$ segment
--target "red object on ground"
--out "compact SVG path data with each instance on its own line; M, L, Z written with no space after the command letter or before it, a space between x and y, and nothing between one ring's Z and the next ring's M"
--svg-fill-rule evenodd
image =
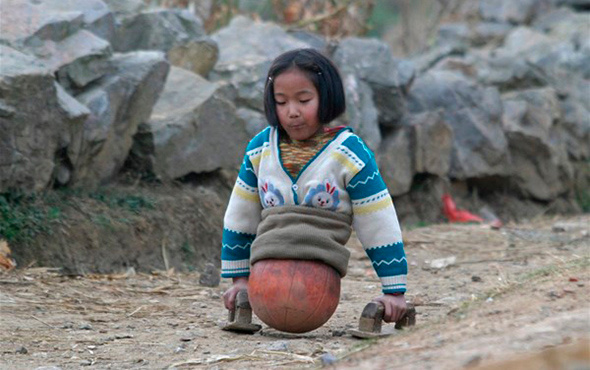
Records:
M336 309L339 303L341 278L338 272L330 266L320 261L275 259L257 261L251 268L248 285L249 300L253 311L259 319L269 326L281 331L293 333L304 333L318 328L328 321Z
M471 222L483 222L484 220L480 217L473 214L465 210L457 209L455 203L449 194L445 194L442 196L443 208L443 212L450 222L464 222L462 223Z

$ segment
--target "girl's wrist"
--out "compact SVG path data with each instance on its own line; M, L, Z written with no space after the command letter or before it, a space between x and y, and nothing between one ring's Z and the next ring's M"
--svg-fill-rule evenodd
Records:
M239 282L243 282L247 283L248 281L248 277L241 276L243 277L233 277L232 280L233 284L235 284Z

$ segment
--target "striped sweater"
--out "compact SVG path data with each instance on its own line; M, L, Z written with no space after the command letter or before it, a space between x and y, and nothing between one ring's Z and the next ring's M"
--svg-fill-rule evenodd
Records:
M394 206L386 186L380 174L373 154L359 137L349 128L343 129L311 159L295 177L286 170L281 160L278 129L268 126L250 141L225 213L221 255L222 263L222 278L248 276L250 267L250 247L255 239L263 209L285 205L315 207L352 216L352 225L377 274L381 280L383 293L397 293L406 291L407 265L400 228Z

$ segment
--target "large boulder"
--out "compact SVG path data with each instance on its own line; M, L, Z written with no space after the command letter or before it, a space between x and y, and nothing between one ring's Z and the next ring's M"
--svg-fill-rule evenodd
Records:
M453 132L451 126L445 122L441 111L428 111L417 114L406 114L402 119L398 128L387 134L377 154L380 171L386 183L391 194L395 196L407 193L413 184L413 180L416 175L433 175L440 178L446 178L450 169L453 140Z
M386 184L391 195L395 196L407 193L410 190L415 172L414 163L413 164L412 129L408 126L402 126L389 132L384 136L382 145L381 145L377 154L377 161L381 175Z
M406 96L414 77L414 69L411 62L394 58L388 45L381 41L374 39L346 38L339 43L333 54L333 59L343 73L352 73L370 86L373 92L373 99L378 110L380 124L388 126L394 126L406 111Z
M310 47L309 45L288 34L278 25L268 22L257 22L243 16L237 16L232 19L227 27L221 29L210 36L218 44L220 52L218 61L210 75L210 79L214 81L226 80L236 89L236 103L239 105L263 112L263 95L266 75L273 59L282 53L293 49Z
M6 21L0 23L0 38L9 42L16 47L24 45L35 46L39 43L48 40L59 41L83 28L106 40L111 40L114 32L115 23L113 15L103 1L99 0L3 0L0 4L0 12L5 20L10 19L10 22Z
M551 4L551 0L521 0L517 1L507 0L479 0L479 8L480 16L485 20L497 22L519 24L529 24L537 15L541 14L549 9Z
M74 164L73 180L75 184L92 187L107 182L113 178L123 166L133 142L133 138L140 123L147 121L162 90L169 70L169 65L163 53L155 51L146 51L114 55L111 61L112 65L111 72L81 94L75 97L88 107L92 113L84 125L83 142Z
M66 150L75 138L76 133L81 131L81 125L90 112L56 84L51 70L37 59L6 46L0 45L1 61L0 70L0 193L11 189L30 192L43 190L53 183L57 159L62 151Z
M440 111L445 122L449 124L453 131L453 145L451 165L449 176L456 179L479 178L507 174L508 157L507 142L502 127L502 104L499 92L496 88L482 86L458 72L443 70L431 70L416 79L409 93L408 104L409 111L413 113L419 113L431 111Z
M114 26L112 15L104 3L99 0L91 0L83 2L70 0L22 1L9 0L1 3L3 17L10 18L12 22L0 22L0 39L5 43L24 52L35 55L44 62L49 69L57 74L60 83L70 91L81 88L105 74L108 67L108 60L112 54L110 44L101 37L108 38Z
M159 178L169 180L178 178L194 173L211 172L221 168L238 169L247 143L251 137L246 130L243 122L237 119L235 106L218 93L219 88L217 84L209 82L201 77L183 69L172 67L171 71L160 99L156 105L149 121L142 125L136 139L132 153L133 164L141 169L152 172Z
M349 73L343 73L342 77L346 98L346 110L344 116L337 120L341 123L349 126L366 142L367 146L373 150L378 149L382 139L378 121L378 111L373 98L373 91L367 83L359 79L355 74Z
M521 91L505 94L503 98L505 110L503 117L503 123L510 149L511 157L511 171L510 175L513 183L522 195L545 201L551 200L568 192L573 186L574 173L567 157L567 152L560 125L561 113L558 99L555 90L550 88Z
M113 46L116 51L123 52L142 50L159 50L165 52L171 64L194 72L203 76L207 76L217 61L219 51L217 45L205 32L201 20L188 10L174 9L155 9L121 17L119 26L116 33L116 37L113 41Z

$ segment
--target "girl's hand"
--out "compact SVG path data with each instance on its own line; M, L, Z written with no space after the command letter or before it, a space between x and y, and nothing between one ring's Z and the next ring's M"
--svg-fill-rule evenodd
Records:
M248 288L248 277L237 277L233 279L233 284L223 295L224 304L226 309L231 310L235 309L235 303L236 297L239 291L243 290Z
M383 320L388 323L392 322L396 322L402 318L405 313L407 309L406 301L404 295L383 294L382 296L377 297L372 300L381 303L384 307L384 315Z

